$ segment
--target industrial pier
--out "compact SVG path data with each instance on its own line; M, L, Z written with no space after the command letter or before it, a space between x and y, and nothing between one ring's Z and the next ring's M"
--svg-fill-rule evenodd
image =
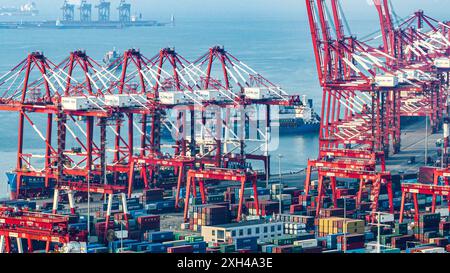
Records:
M16 166L8 175L12 200L0 201L0 252L184 253L450 253L450 197L448 149L450 133L448 111L450 56L450 24L435 19L420 11L395 24L393 18L395 13L388 1L374 1L374 10L378 15L382 41L376 46L344 31L345 13L339 1L305 0L318 75L323 94L318 157L309 159L300 173L285 175L270 170L270 160L282 165L283 156L270 153L268 148L275 132L277 106L302 106L301 94L290 94L227 51L224 46L214 46L196 60L190 61L173 48L164 48L152 57L146 57L143 50L129 49L105 68L82 50L73 51L61 62L50 60L40 52L32 52L0 78L0 111L7 111L16 116L19 130ZM31 133L37 135L41 141L42 155L27 151ZM163 139L160 134L164 125L171 129L173 139ZM255 169L256 164L263 166L262 170Z
M118 20L112 20L111 15L111 3L104 0L100 0L98 4L94 6L85 0L82 0L79 6L70 3L66 0L61 8L62 12L62 18L57 20L32 21L4 22L0 22L0 29L33 28L80 29L110 29L134 27L164 26L168 24L174 24L174 18L168 23L159 22L155 20L143 20L141 12L139 15L133 15L131 10L132 6L124 0L121 0L117 8L118 16ZM93 19L93 7L98 11L96 20ZM80 15L76 16L78 9Z

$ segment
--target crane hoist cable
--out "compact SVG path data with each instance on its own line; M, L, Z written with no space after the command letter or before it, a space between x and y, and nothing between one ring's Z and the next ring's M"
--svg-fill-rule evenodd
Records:
M341 4L338 0L338 6L339 12L341 15L343 19L344 23L345 26L347 31L350 36L353 36L352 32L350 28L350 26L344 12L343 13L343 9Z
M395 9L393 5L392 1L388 1L389 3L390 9L395 21L394 20L394 24L395 24L397 28L399 24L399 22L400 24L402 20L395 11Z

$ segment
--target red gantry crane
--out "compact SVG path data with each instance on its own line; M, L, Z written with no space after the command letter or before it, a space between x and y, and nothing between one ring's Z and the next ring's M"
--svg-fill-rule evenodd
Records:
M360 193L367 182L372 186L371 194L373 198L372 210L376 211L378 207L377 201L381 185L386 185L389 193L389 199L392 200L390 174L385 172L384 158L389 152L390 140L399 136L389 129L398 125L400 121L397 113L389 110L395 102L393 96L397 95L391 89L397 85L391 81L392 74L387 69L386 62L377 56L382 56L388 60L395 59L389 55L358 40L354 37L345 37L342 17L343 15L339 1L335 0L329 1L333 15L328 18L328 6L325 0L306 0L307 9L319 81L323 89L321 130L319 136L320 147L318 160L309 160L307 170L307 178L305 182L305 194L309 194L311 181L310 177L313 170L317 170L319 177L318 189L319 195L318 204L320 205L325 179L329 179L335 204L336 178L348 178L360 180ZM316 212L317 217L321 206L319 205ZM393 210L391 201L389 209ZM379 71L385 73L380 76ZM330 33L334 30L335 36ZM381 164L380 169L376 167Z
M4 207L0 207L0 253L10 253L12 250L11 243L11 238L16 238L17 244L17 250L20 254L24 252L22 242L23 238L27 240L28 252L33 252L33 241L41 241L46 242L46 252L50 252L52 243L63 244L69 243L71 238L68 229L68 217L54 214L39 213L22 210L18 210L14 208Z

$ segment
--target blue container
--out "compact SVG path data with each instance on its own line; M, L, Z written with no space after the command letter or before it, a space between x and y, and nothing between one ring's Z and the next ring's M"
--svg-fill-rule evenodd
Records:
M127 205L127 209L130 210L139 210L143 209L143 205L141 204L135 204L131 205ZM121 205L119 208L122 209Z
M266 245L262 246L262 252L265 253L272 253L273 247L276 247L276 245L270 244L271 245Z
M105 247L105 245L96 243L97 244L89 244L87 245L87 249L93 248L104 247Z
M169 231L159 231L161 232L156 232L150 233L150 238L149 238L151 242L158 243L166 241L170 241L174 240L174 236L173 232Z
M138 204L139 204L140 200L139 202L139 198L129 198L126 200L127 204L127 205Z
M137 218L139 216L147 215L147 210L143 209L139 209L141 210L129 210L129 214L134 218Z
M186 194L186 188L180 188L180 198L185 198ZM198 189L197 191L197 196L201 195L200 194L200 192ZM191 195L192 197L193 193L191 190ZM174 191L174 194L176 194L176 191ZM175 195L174 196L175 198Z
M370 241L375 239L375 236L373 232L365 232L365 239L366 241Z
M148 244L147 247L146 252L149 253L167 253L167 247L165 245L161 244Z
M128 247L131 244L138 242L137 240L125 239L127 240L120 241L122 240L117 240L110 243L110 246L112 251L115 252L115 250L122 247L122 244L124 248Z
M111 210L114 211L119 211L119 204L118 202L114 203L114 201L111 206ZM104 212L105 210L106 212L107 208L108 205L107 204L103 204L102 208Z
M203 241L202 242L198 242L186 243L186 245L191 245L193 247L194 253L206 253L207 243Z
M107 247L98 247L96 248L92 248L88 249L90 248L87 249L87 253L108 253L109 251Z
M338 234L333 234L327 235L326 239L327 241L327 248L332 249L336 249L337 247L337 237L344 235L342 234L344 233L336 233Z
M81 231L87 230L87 223L76 223L72 224L69 224L68 227L69 229L73 229Z
M141 244L140 244L133 246L136 250L135 251L139 252L146 251L148 247L149 243L143 243Z
M348 250L344 253L366 253L366 249L362 248L360 249Z
M86 222L86 224L88 219L87 215L79 215L79 222ZM90 217L90 221L91 223L94 222L94 217L92 214Z
M235 243L236 249L249 250L253 251L257 251L258 249L257 241L259 237L257 236L251 236L247 237L235 238Z
M270 190L265 188L258 188L257 193L258 191L258 195L270 195Z
M142 251L146 250L147 246L150 243L146 242L137 242L139 243L134 243L129 245L130 249L133 251Z
M174 243L170 242L164 242L162 243L166 248L173 247L175 246Z
M162 201L156 202L155 202L157 209L161 209L174 208L175 206L175 200L171 199L169 200Z

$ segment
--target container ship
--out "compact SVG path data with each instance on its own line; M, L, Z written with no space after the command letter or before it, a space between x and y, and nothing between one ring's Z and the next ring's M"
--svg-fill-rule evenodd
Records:
M312 134L317 133L320 129L320 116L314 111L313 106L313 99L306 99L305 95L303 99L303 104L300 106L288 106L280 107L278 120L272 121L274 127L279 127L279 133L281 136L286 135L297 135ZM167 125L162 127L161 137L164 139L168 139L172 138L171 128L171 124L165 124ZM150 132L150 125L148 128L148 132Z
M121 69L121 64L119 65L118 58L119 60L122 56L115 48L112 50L107 52L104 57L103 60L103 62L106 66L108 70L119 69ZM118 67L115 66L117 66L118 64Z
M313 103L312 99L306 100L306 96L303 97L303 106L288 106L280 108L279 117L279 129L281 135L296 134L305 134L318 132L320 128L320 118L318 114L314 111L313 107Z

